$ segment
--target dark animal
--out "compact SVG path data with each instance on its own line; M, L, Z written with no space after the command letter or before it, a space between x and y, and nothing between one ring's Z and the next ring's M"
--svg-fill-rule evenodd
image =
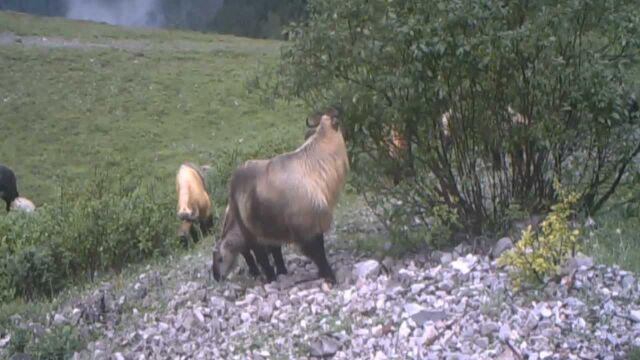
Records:
M0 164L0 197L5 201L6 205L6 212L10 211L11 204L15 199L19 197L17 186L16 178L14 172L8 167Z
M230 181L229 202L230 214L237 223L241 234L254 251L259 264L268 272L268 260L264 246L280 246L286 243L293 243L299 246L302 252L318 266L319 276L332 283L336 281L334 273L327 261L324 245L324 234L332 223L334 210L349 170L349 163L345 144L339 124L338 113L333 109L329 109L321 114L307 119L307 126L316 130L296 151L279 155L268 160L255 160L247 162L234 171ZM228 275L242 249L234 245L236 236L227 226L213 252L212 270L216 280L222 280ZM266 276L273 280L272 273Z
M181 223L178 234L184 243L187 244L190 237L196 243L200 238L196 229L193 225L198 223L202 236L209 234L213 223L213 217L210 199L206 187L204 177L198 167L192 164L184 163L180 167L176 176L176 190L178 198L177 207L177 216Z

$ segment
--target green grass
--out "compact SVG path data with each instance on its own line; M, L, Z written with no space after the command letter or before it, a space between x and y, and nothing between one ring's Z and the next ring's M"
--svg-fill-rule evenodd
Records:
M165 176L172 185L174 173L182 161L207 163L222 151L238 147L249 150L257 148L266 143L290 144L292 148L302 140L305 114L310 110L294 105L279 104L273 109L266 109L256 97L247 93L244 80L254 75L260 64L270 64L276 61L280 42L184 32L180 31L127 29L105 25L0 12L0 32L9 31L19 34L52 36L87 39L95 43L109 44L108 38L126 39L130 44L141 41L159 45L129 50L109 48L49 48L16 44L0 46L0 84L0 134L6 134L0 144L1 162L13 168L17 175L20 191L39 205L53 200L58 196L61 183L58 176L83 177L97 165L110 161L108 165L117 167L132 157L153 164L157 175ZM168 40L183 50L173 51L165 46ZM201 51L225 43L224 50Z
M640 209L637 204L630 204L634 210L630 212L618 207L611 207L602 211L594 218L598 225L596 229L584 232L584 244L585 250L589 255L593 256L596 263L601 263L611 265L619 265L622 269L636 272L640 272L640 237L637 230L640 226L640 217L637 213Z

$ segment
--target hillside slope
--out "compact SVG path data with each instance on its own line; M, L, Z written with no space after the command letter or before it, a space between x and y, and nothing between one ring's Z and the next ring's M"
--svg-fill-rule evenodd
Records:
M117 167L133 159L153 164L159 176L166 177L169 184L180 162L187 160L206 164L222 150L237 147L250 149L274 142L295 144L301 137L305 110L298 106L280 104L274 109L264 108L256 97L247 93L244 82L253 76L259 65L274 62L282 43L176 31L116 28L112 26L54 18L41 18L13 13L0 13L0 84L0 133L4 135L0 147L0 163L9 165L17 174L21 192L35 201L37 205L55 200L62 182L59 177L81 178L109 159L109 165Z

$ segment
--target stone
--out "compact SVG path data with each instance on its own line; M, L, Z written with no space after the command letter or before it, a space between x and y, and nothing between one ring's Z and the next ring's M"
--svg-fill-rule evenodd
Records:
M273 306L267 302L263 303L263 304L260 309L259 316L259 320L266 322L270 321L273 311Z
M501 340L505 342L510 339L511 335L511 331L510 327L508 323L505 323L500 326L499 333L498 335Z
M482 324L480 328L480 331L483 336L487 336L499 331L500 327L496 323L492 322L487 322L483 324Z
M633 321L637 322L640 322L640 310L632 310L629 312L629 316Z
M582 269L586 270L591 269L594 265L593 259L581 253L577 254L566 262L565 266L561 269L563 274L570 274L578 270Z
M353 275L357 278L366 278L372 276L376 276L380 269L380 265L378 261L374 260L366 260L355 264L353 270Z
M489 339L486 337L478 337L474 342L475 345L484 350L484 349L488 348L489 344Z
M310 355L317 357L326 357L335 355L338 350L340 346L340 343L334 339L330 338L323 337L323 338L310 344Z
M67 320L63 315L59 314L55 314L52 322L54 326L59 326L63 325L67 323Z
M412 315L411 314L411 319L415 322L417 326L421 327L428 322L435 322L447 319L448 318L445 312L441 311L422 310Z
M425 310L427 309L418 304L414 303L408 303L404 305L404 311L410 316L414 316L412 315L416 314L421 311Z
M398 334L400 338L406 338L411 334L411 330L408 325L406 321L403 321L400 326L399 331L398 329Z
M510 249L514 246L512 239L509 237L503 237L496 243L491 251L491 255L493 259L497 259L498 258L506 251Z
M475 265L477 260L475 256L469 253L465 258L460 257L452 262L451 261L450 266L464 275L469 273Z

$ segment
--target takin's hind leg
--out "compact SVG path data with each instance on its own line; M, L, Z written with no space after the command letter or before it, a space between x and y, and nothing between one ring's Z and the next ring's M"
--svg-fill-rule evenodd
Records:
M249 274L254 277L260 276L260 272L255 261L254 257L249 248L246 248L242 253L242 254L249 269Z
M284 275L288 273L283 257L282 252L282 247L280 246L269 246L268 248L273 257L275 263L277 276L278 275Z
M193 224L190 229L190 237L194 244L198 243L199 239L200 241L201 232L198 231L199 226L195 226L195 224Z
M318 268L319 276L332 284L336 284L336 277L328 262L325 252L324 243L324 235L321 233L315 236L311 239L301 243L301 248L302 252L314 262Z
M264 272L267 279L267 282L271 282L275 280L276 276L272 267L269 261L267 249L265 246L261 245L255 244L252 248L258 263Z

